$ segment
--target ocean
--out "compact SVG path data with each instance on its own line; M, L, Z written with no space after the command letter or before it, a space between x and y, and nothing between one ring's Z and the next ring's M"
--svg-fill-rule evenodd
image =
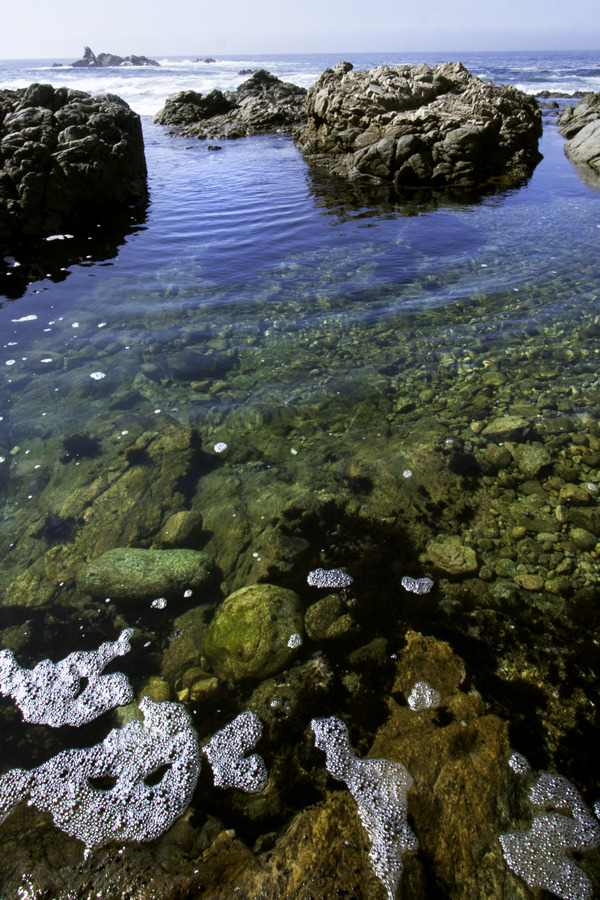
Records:
M526 184L472 199L367 197L310 169L289 137L279 134L220 142L221 152L207 152L205 142L171 135L152 118L177 90L235 89L258 67L306 88L344 57L356 67L459 60L476 76L569 103L574 92L600 91L600 57L596 52L335 54L219 57L214 61L158 57L159 68L72 69L68 60L0 60L0 89L44 82L123 97L142 118L149 176L148 207L115 229L99 221L97 236L53 235L34 256L7 256L0 282L0 629L2 644L25 668L116 640L123 629L133 628L132 650L110 666L128 676L138 701L144 693L185 706L202 744L247 708L257 713L265 728L258 747L271 773L266 795L213 788L206 761L189 811L161 840L119 851L140 880L138 897L230 897L243 875L211 870L217 837L266 868L295 820L338 801L341 783L327 778L310 729L311 718L336 715L347 724L357 756L382 755L394 716L407 714L408 678L427 680L443 695L439 709L412 713L429 729L413 739L435 742L456 727L449 760L490 758L507 783L481 833L497 835L482 847L503 865L498 835L528 828L533 815L522 784L518 802L506 748L525 756L532 768L566 777L590 809L599 798L600 538L600 186L584 180L566 159L553 108L543 110L542 160ZM82 860L82 845L35 811L22 807L0 824L1 897L86 897L104 859L106 887L126 884L114 847ZM204 654L205 635L227 595L265 582L298 595L302 613L293 653L280 667L237 680ZM88 592L88 566L112 548L200 550L217 566L217 577L202 588L150 596L135 588ZM137 714L130 704L78 729L24 723L9 696L0 667L2 734L0 772L40 766L65 749L92 745ZM426 847L439 824L426 766L416 752L401 759L417 783L409 817L422 850L419 864L441 896L467 896ZM277 891L265 873L265 896L329 898L328 889L285 880ZM346 572L353 580L338 593L314 587L308 574L321 569ZM482 736L493 718L507 738L502 752L489 750ZM452 688L440 660L445 652L459 659L464 682ZM378 897L379 883L354 888L339 874L344 896ZM576 858L597 890L600 866L593 853ZM431 578L431 591L416 595L403 579ZM530 896L512 872L503 896ZM472 723L457 700L481 705ZM149 871L163 893L151 894ZM426 643L412 658L417 634Z

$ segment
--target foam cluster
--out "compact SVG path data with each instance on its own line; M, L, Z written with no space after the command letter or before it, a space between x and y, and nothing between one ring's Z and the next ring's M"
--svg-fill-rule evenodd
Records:
M145 721L134 720L121 729L113 729L103 742L88 749L63 751L43 765L28 772L18 769L10 771L0 778L0 821L4 819L20 801L27 797L40 810L48 812L61 830L82 841L91 850L115 840L147 842L158 837L184 812L192 798L200 770L200 759L197 735L183 706L172 703L156 703L146 696L139 704Z
M440 692L433 688L425 681L418 681L413 686L407 699L408 706L412 709L416 711L432 708L437 708L441 702L441 696Z
M344 589L350 586L353 582L353 578L342 570L338 568L327 570L322 568L318 568L308 573L307 580L308 585L320 588L328 588L333 589L340 588Z
M121 673L102 674L105 667L117 656L122 656L131 650L129 641L135 629L125 629L116 641L103 643L96 651L77 651L55 664L48 659L42 660L32 670L20 667L11 650L0 650L0 694L12 697L20 709L26 722L57 727L64 725L80 726L93 720L109 709L128 703L133 699L133 691L127 677Z
M268 783L268 772L263 759L259 754L245 755L249 750L253 749L262 734L262 723L254 712L247 710L239 715L230 723L214 735L203 748L213 771L215 785L224 788L234 787L247 793L258 793L265 789Z
M527 774L532 769L527 759L521 754L517 752L513 752L508 760L508 764L510 767L516 774L521 775Z
M506 864L532 888L542 888L565 900L586 900L593 897L593 888L589 878L583 869L567 856L567 851L585 851L600 847L600 825L588 810L578 792L564 777L542 772L530 791L530 800L535 806L553 810L535 817L529 831L506 834L499 836ZM566 815L555 810L567 810Z
M370 840L369 854L375 873L386 889L389 900L394 900L403 868L402 857L405 852L417 849L419 843L407 823L407 794L413 783L413 779L402 764L383 759L362 760L355 755L350 742L347 728L343 721L336 717L312 719L311 726L315 736L315 745L326 753L326 769L334 778L344 781L357 804L359 816Z
M429 593L434 585L434 581L430 578L426 577L415 579L409 576L404 576L401 580L402 587L407 591L420 595Z

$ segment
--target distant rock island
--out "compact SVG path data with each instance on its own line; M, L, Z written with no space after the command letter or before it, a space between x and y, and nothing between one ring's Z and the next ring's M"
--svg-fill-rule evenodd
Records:
M156 61L143 56L138 56L132 55L125 58L109 53L100 53L97 57L93 52L89 46L85 46L83 58L72 63L72 67L107 67L130 66L159 66L160 64Z

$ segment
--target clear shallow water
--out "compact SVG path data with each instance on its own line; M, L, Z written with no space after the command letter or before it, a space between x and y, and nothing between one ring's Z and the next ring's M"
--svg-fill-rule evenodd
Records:
M160 107L159 92L238 84L237 67L264 65L283 77L309 84L332 58L181 63L163 71L91 73L9 64L4 82L56 79L118 92L143 114L151 199L144 220L128 224L127 234L89 241L89 259L58 272L55 258L71 239L49 242L53 274L11 293L0 304L0 465L3 641L31 665L43 656L92 646L130 624L151 644L151 655L140 650L127 670L138 689L146 677L161 670L161 657L181 627L177 608L164 614L109 603L101 612L75 585L76 568L112 544L155 545L162 521L180 507L201 510L204 520L203 548L217 559L226 592L262 579L293 587L311 604L305 573L317 564L346 566L358 582L353 614L367 637L389 636L374 683L384 685L387 662L408 625L447 639L465 658L471 684L509 721L514 748L571 778L592 803L600 791L598 763L585 749L597 734L597 544L572 531L593 529L594 487L600 484L600 385L598 380L600 193L583 182L565 158L553 118L547 117L540 149L545 158L522 188L469 203L445 200L378 204L312 174L291 142L277 135L222 144L221 152L207 153L203 143L170 137L146 115ZM484 54L462 61L477 74L535 89L599 89L592 58L517 54L505 59ZM146 499L157 470L140 464L139 450L175 432L187 465L168 482L159 510ZM425 548L438 534L456 534L477 553L477 571L453 575L438 569ZM434 604L398 603L398 574L432 574L437 582ZM243 690L218 697L222 707L196 723L202 735L222 726L249 694ZM486 435L485 427L506 415L524 420L525 435ZM18 765L25 734L12 719L5 766ZM580 517L573 519L564 489L592 484ZM97 484L133 479L109 511ZM65 437L88 433L98 446L69 458ZM519 443L546 453L541 465L519 461ZM381 723L355 712L365 743ZM28 753L36 765L61 743L49 740ZM333 667L346 671L345 649L324 648ZM183 437L192 427L201 446L190 457ZM505 467L489 461L506 444L513 456ZM413 59L363 58L364 65ZM229 445L223 457L212 449L220 441ZM303 660L321 646L309 642ZM131 529L137 504L140 525Z

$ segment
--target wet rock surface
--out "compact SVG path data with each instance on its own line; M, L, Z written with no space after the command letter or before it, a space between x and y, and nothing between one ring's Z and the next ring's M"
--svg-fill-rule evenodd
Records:
M567 139L564 149L567 156L573 164L585 177L596 185L600 185L600 93L589 93L574 106L566 106L558 118L559 130Z
M480 81L459 64L382 67L365 71L355 71L350 63L345 62L325 71L309 91L306 102L306 122L294 133L297 144L310 162L333 173L352 179L368 179L394 184L397 188L412 187L479 186L491 183L515 184L528 177L540 158L537 145L541 130L541 117L535 100L509 86L498 86Z
M205 95L192 91L184 91L168 99L163 108L155 117L155 123L176 126L178 133L199 138L229 139L258 134L288 131L301 120L306 89L282 81L265 70L259 70L233 92L214 90Z
M8 247L19 239L43 236L95 226L100 212L113 215L146 198L146 166L140 119L123 100L113 95L94 98L82 91L34 83L28 88L0 91L0 246Z

